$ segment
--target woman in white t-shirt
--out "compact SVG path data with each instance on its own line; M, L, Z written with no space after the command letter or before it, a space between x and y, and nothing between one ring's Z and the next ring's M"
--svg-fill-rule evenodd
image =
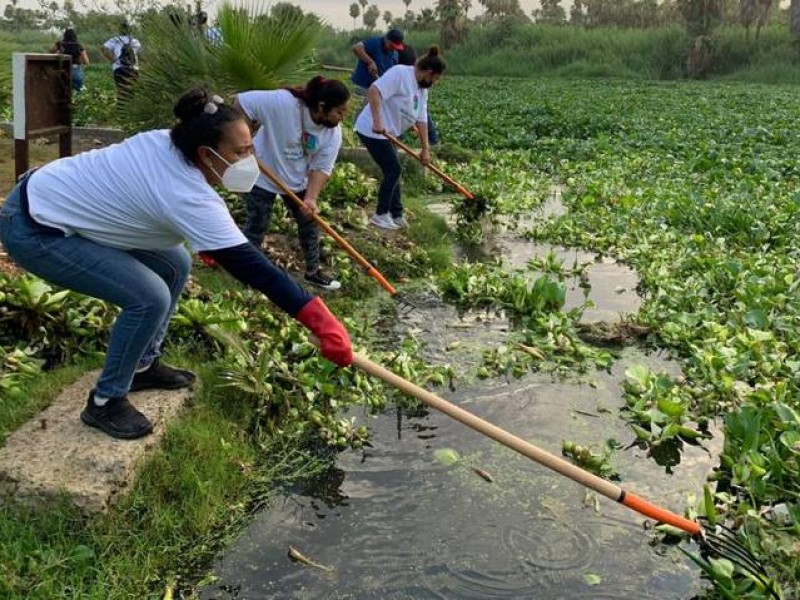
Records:
M355 129L360 139L382 171L383 177L378 193L378 203L376 212L370 219L371 224L384 229L396 229L408 226L403 214L400 179L401 166L396 149L383 133L399 136L416 125L422 147L421 157L424 162L430 161L427 122L427 101L428 89L440 79L446 67L437 46L431 46L427 54L418 59L413 66L399 65L391 68L371 85L368 92L368 103L357 118Z
M103 370L80 419L116 438L136 438L150 433L153 424L128 401L127 392L148 389L175 389L189 386L196 377L190 372L169 367L158 360L167 326L189 275L191 259L183 244L208 255L239 280L265 293L271 300L311 330L321 341L321 354L343 367L353 361L348 334L319 298L311 296L249 243L235 224L224 203L212 186L221 185L235 192L249 192L258 175L250 131L241 112L199 88L185 93L173 108L178 121L171 130L146 131L110 147L55 161L25 176L0 207L0 238L8 253L20 266L52 283L114 304L122 308L111 332Z
M350 94L343 82L316 76L303 87L266 91L251 91L238 94L235 101L251 121L252 131L260 126L254 136L255 155L291 190L304 200L305 210L300 208L290 199L281 197L297 223L299 241L306 264L305 281L323 289L335 290L340 288L340 283L320 270L320 230L309 214L318 212L317 199L332 172L342 140L340 123L346 115ZM248 216L243 234L257 247L261 248L268 227L275 199L282 190L261 174L252 191L245 196Z

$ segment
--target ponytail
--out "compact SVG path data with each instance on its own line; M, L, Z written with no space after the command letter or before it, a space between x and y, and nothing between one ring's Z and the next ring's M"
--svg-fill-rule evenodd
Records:
M446 68L446 64L440 55L440 50L438 45L432 45L428 50L428 52L416 61L416 67L423 71L431 71L435 74L442 74Z
M313 78L304 86L284 88L306 105L310 111L314 112L318 110L321 104L325 104L325 109L328 110L345 104L350 98L350 93L346 86L339 80L325 78L321 75L318 75Z

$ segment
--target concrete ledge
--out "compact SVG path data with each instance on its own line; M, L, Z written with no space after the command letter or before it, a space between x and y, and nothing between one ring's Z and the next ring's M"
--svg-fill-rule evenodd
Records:
M54 501L63 493L69 494L79 508L87 514L102 512L133 484L145 459L159 444L164 434L166 424L174 421L190 396L189 390L168 391L154 390L130 394L130 400L156 425L152 434L138 440L118 440L82 423L79 415L99 374L95 370L62 391L49 407L14 432L0 450L0 504L11 502L40 506Z
M122 129L95 127L73 127L73 143L90 143L96 140L100 143L93 144L98 146L103 145L110 145L122 141L125 137L125 133ZM13 123L3 122L0 125L0 130L9 137L13 137ZM55 140L58 136L50 136Z

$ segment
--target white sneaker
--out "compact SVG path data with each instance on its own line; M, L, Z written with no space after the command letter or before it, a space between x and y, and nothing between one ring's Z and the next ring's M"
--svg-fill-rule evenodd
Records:
M406 228L410 227L408 222L403 216L397 218L393 218L393 221L397 228Z
M369 218L369 223L382 229L395 230L399 228L391 217L388 213L380 214L375 213Z

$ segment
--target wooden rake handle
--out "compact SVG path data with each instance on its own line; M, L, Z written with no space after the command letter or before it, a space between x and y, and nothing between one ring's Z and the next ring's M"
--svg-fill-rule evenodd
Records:
M261 161L257 160L260 171L266 177L281 190L283 195L288 196L300 208L312 217L318 226L322 229L354 260L365 270L367 274L377 281L383 289L393 296L397 295L397 291L375 267L365 258L348 242L339 234L323 219L318 215L307 210L303 201L294 192L289 189L283 181L279 178Z
M383 135L392 143L414 158L438 176L444 181L453 187L466 198L472 200L475 196L461 184L445 173L437 166L430 162L426 163L422 160L421 156L410 147L396 137L384 131Z
M612 500L620 503L650 518L676 527L693 535L701 534L701 525L670 511L663 509L632 493L627 492L615 484L594 475L565 460L535 446L534 445L410 382L359 354L354 352L353 364L367 373L393 386L407 395L415 397L424 404L440 411L476 431L510 448L544 466Z

